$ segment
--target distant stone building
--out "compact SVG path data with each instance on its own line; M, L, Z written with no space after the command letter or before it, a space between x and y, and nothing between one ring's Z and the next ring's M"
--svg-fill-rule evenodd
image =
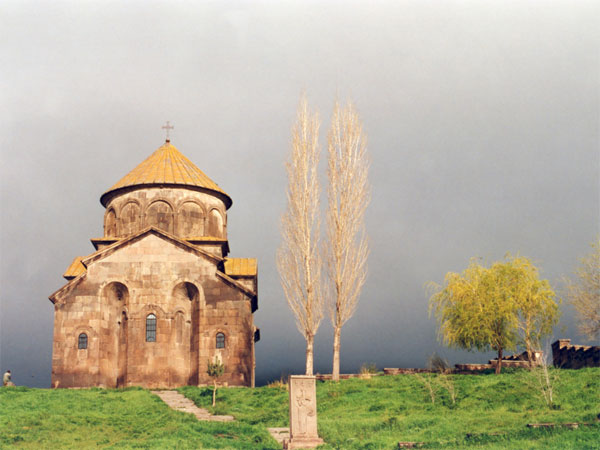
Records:
M586 367L600 367L600 346L571 345L571 339L559 339L552 343L553 361L553 365L556 367L568 369L578 369Z
M232 199L168 141L100 197L105 208L103 237L91 240L97 251L87 256L76 258L63 275L69 282L49 297L55 308L52 367L52 387L120 386L169 387L209 383L206 371L208 361L220 357L226 371L221 380L231 385L254 386L254 343L259 339L259 330L253 325L253 313L257 308L257 259L228 258L227 219L226 211L232 204Z

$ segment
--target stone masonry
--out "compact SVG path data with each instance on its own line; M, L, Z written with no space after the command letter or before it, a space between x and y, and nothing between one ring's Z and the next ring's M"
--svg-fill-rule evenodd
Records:
M587 367L600 367L600 346L570 345L571 339L559 339L552 344L553 362L554 366L556 367L568 369L577 369Z

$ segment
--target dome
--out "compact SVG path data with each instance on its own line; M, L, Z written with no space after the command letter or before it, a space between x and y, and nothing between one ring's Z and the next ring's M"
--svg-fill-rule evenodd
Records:
M167 140L164 144L102 195L100 199L102 205L106 207L109 202L118 192L138 187L167 186L182 186L196 188L200 190L207 191L222 199L228 209L232 203L231 198L214 182L199 169L174 146Z

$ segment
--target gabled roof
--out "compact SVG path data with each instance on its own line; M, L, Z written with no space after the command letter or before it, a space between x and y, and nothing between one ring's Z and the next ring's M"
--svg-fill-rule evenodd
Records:
M74 259L62 276L68 280L70 280L82 274L87 270L85 266L81 262L83 258L79 256L74 258Z
M87 270L76 277L70 280L64 285L48 297L51 302L55 305L57 300L60 300L63 295L76 287L87 275Z
M198 255L213 261L218 264L222 259L168 233L154 227L147 227L147 228L125 238L121 239L114 243L85 257L78 257L71 263L64 276L66 277L67 273L71 274L77 270L78 274L72 278L65 285L49 296L50 301L53 303L65 292L75 287L86 275L89 264L104 258L112 254L128 244L139 240L149 234L154 234L182 248L184 248Z
M255 277L257 274L257 258L226 258L224 264L224 269L226 274L233 277L239 276L242 277Z
M148 234L154 234L167 240L180 247L207 258L217 263L223 260L222 258L207 252L171 234L157 228L151 226L120 240L82 259L82 263L87 267L91 263L103 258L111 254L132 242L139 240Z
M227 239L225 238L209 236L202 236L198 237L188 237L182 238L191 244L198 245L208 244L212 244L221 245L223 250L223 254L226 255L229 253L229 247ZM122 237L103 237L99 238L92 238L91 241L96 250L98 250L100 246L107 246L116 242L124 238Z
M246 287L242 284L229 276L223 272L217 271L216 275L233 287L239 290L249 298L251 302L251 307L253 314L258 308L258 301L256 292L254 292Z
M139 240L149 234L153 234L162 238L180 247L213 261L217 264L225 260L224 259L207 252L188 242L155 227L147 227L147 228L125 238L121 239L114 243L85 257L77 257L71 264L65 273L73 274L74 276L69 282L48 297L53 304L66 292L75 288L78 283L86 277L87 273L87 267L92 263L102 259L112 254L128 244ZM229 277L228 275L217 270L216 275L232 286L239 290L249 298L251 302L253 313L258 307L256 293L244 286L239 282Z
M231 205L233 200L218 185L207 176L167 140L164 144L102 195L100 201L106 207L112 194L122 189L140 186L165 185L178 185L199 188L211 191L223 200L228 209Z

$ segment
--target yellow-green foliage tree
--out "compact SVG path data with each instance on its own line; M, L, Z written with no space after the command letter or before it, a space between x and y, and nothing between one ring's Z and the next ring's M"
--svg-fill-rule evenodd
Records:
M577 313L578 323L578 330L590 340L600 339L600 238L591 244L592 251L580 260L580 265L576 270L577 279L575 282L567 280L567 295L570 303L574 306Z
M526 258L508 256L504 262L497 262L487 269L473 260L461 274L451 272L446 275L444 285L430 284L434 291L430 299L430 313L434 313L438 321L440 338L448 345L465 349L482 351L493 350L497 352L498 358L496 373L500 373L503 352L514 350L521 344L530 353L543 337L551 334L553 325L557 323L559 315L558 305L555 300L555 294L547 280L540 280L537 268Z
M219 358L215 358L213 363L208 359L207 369L207 373L213 380L213 389L212 406L214 407L216 403L217 381L218 378L223 375L224 371L224 366Z
M533 350L541 350L541 343L543 338L552 334L553 326L557 324L560 316L559 305L560 301L556 302L556 295L547 280L540 280L538 270L529 259L522 257L515 257L504 263L496 263L501 267L506 288L511 294L516 305L519 318L517 323L519 336L519 344L526 349L530 361L532 361Z

